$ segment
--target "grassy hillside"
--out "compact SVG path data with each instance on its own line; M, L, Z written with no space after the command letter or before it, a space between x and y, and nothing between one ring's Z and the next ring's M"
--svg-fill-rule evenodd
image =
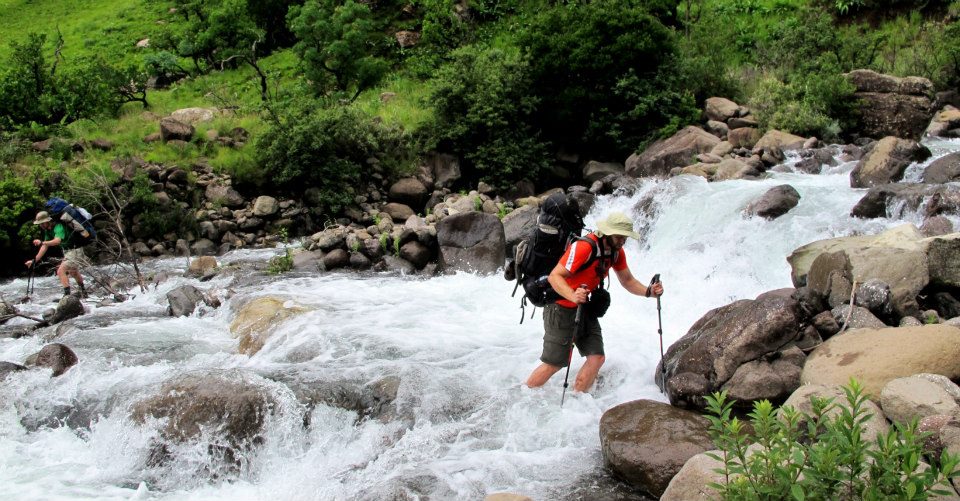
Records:
M0 0L0 40L5 41L0 47L0 59L5 59L11 51L7 42L21 39L30 31L46 34L49 40L55 40L59 29L65 42L63 51L65 57L83 57L96 54L115 61L138 62L139 54L134 50L137 42L163 28L163 23L170 22L173 15L168 13L171 3L149 0Z

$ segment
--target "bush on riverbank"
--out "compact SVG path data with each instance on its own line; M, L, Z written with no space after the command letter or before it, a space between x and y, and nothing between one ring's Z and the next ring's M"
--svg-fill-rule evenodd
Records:
M914 500L927 499L929 495L951 493L950 479L960 475L960 459L944 451L940 457L928 458L928 467L920 463L924 459L923 434L918 432L916 419L906 425L896 424L888 432L878 434L874 443L868 439L864 422L873 417L864 407L867 397L858 382L852 380L844 389L846 403L811 396L812 413L804 413L789 407L777 409L767 400L755 402L748 425L732 414L733 401L727 400L726 392L719 392L707 397L711 436L721 454L707 453L723 465L719 472L725 481L710 485L726 500L764 499L777 500L885 499Z

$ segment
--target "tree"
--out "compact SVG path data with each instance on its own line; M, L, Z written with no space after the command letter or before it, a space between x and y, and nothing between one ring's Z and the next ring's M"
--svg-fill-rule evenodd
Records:
M499 188L509 188L522 179L538 182L541 172L549 166L547 146L540 138L538 132L529 125L532 114L540 103L540 98L532 93L529 63L517 51L507 52L497 49L484 49L469 45L452 53L453 61L442 67L432 84L433 89L428 100L435 110L434 122L427 127L429 137L428 146L456 154L468 162L468 177L486 182Z
M349 0L340 5L330 0L309 0L301 7L291 7L288 14L288 24L298 40L294 48L301 58L306 76L323 92L333 90L349 95L351 102L365 89L375 85L388 69L387 61L373 54L378 39L384 38L376 29L368 6Z
M534 121L549 140L593 155L610 157L621 160L643 142L662 134L662 129L688 120L693 103L682 82L677 82L673 66L676 50L673 32L647 10L643 1L600 0L587 3L569 3L546 9L534 18L527 29L518 35L518 43L531 62L533 90L542 100Z

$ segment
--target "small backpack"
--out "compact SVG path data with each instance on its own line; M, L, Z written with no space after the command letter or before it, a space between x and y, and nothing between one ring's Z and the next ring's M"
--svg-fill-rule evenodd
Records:
M529 237L520 242L517 246L512 264L507 265L514 267L511 274L516 281L512 296L515 296L518 287L522 285L525 293L521 301L521 324L525 315L525 306L528 301L535 307L542 307L561 298L547 281L549 274L556 265L570 243L579 238L584 227L578 202L560 191L549 196L544 202L536 226ZM594 261L596 257L592 257L584 267ZM585 238L595 248L593 241Z
M57 197L51 197L45 204L45 208L50 215L52 219L60 221L71 232L70 239L70 244L76 247L81 247L93 242L96 238L96 231L92 223L92 217L89 212L82 208L76 207L65 200Z

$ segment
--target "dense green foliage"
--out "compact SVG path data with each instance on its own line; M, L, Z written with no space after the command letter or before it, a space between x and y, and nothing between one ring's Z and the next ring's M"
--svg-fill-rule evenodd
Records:
M530 126L531 116L541 101L531 93L531 80L528 62L515 51L508 53L498 49L482 49L467 47L454 52L453 61L441 68L429 99L435 110L435 120L428 135L434 143L428 146L455 153L471 163L479 179L497 187L505 188L522 179L538 179L541 171L549 166L546 145L539 139L537 131Z
M46 125L70 122L107 113L115 113L120 106L142 90L144 78L135 68L118 69L96 57L74 63L68 67L60 66L59 52L52 61L46 57L47 41L44 34L30 33L24 41L12 41L10 57L0 78L0 129L10 129L32 123Z
M0 229L0 253L5 255L25 241L34 237L36 227L32 225L32 220L42 201L31 180L7 176L0 180Z
M537 112L537 124L548 140L575 150L621 160L645 140L660 132L668 133L676 130L677 122L690 122L695 104L673 72L676 51L673 33L645 8L645 2L603 0L589 3L572 2L543 12L534 18L530 26L518 35L518 43L530 58L534 92L543 100Z
M725 480L711 485L726 500L870 500L890 499L905 500L923 500L934 494L946 494L950 479L960 475L957 458L944 451L940 458L930 458L929 467L922 465L924 434L918 433L916 421L905 425L897 423L887 433L880 433L872 443L865 436L867 419L885 419L869 414L864 406L867 400L859 383L852 380L845 389L846 403L835 403L830 399L811 397L812 412L807 414L786 406L778 410L767 400L756 402L749 414L751 433L747 431L748 425L732 415L733 402L722 392L707 396L711 436L720 453L710 455L723 464L717 471Z
M302 59L306 76L321 91L335 90L347 94L352 101L365 89L377 83L387 70L387 62L370 51L383 36L377 32L369 6L349 0L341 4L331 1L308 0L302 7L292 7L288 13L289 24L298 41L294 48Z
M257 157L265 178L246 182L269 181L275 186L287 190L302 189L306 187L316 188L319 193L317 205L332 213L336 213L351 203L361 180L378 164L389 174L405 165L408 138L401 131L380 124L344 105L321 109L310 101L297 100L281 112L278 123L263 134L257 141Z

